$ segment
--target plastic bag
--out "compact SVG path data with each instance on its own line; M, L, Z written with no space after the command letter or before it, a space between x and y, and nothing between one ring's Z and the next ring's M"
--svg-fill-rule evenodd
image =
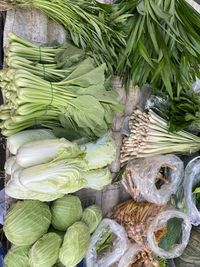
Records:
M192 88L195 93L200 94L200 79L197 79L195 83L193 84Z
M193 187L199 183L200 183L200 157L197 157L195 158L189 162L185 169L184 189L184 193L186 205L187 213L190 220L192 224L196 226L200 224L200 212L197 208L196 206L196 202L193 192L192 194Z
M191 224L186 214L183 213L177 210L167 210L158 214L156 218L152 221L147 231L147 240L149 247L156 255L161 257L170 259L171 258L175 258L180 256L183 252L187 245L189 241L191 229ZM182 230L181 243L179 244L174 245L169 251L165 251L164 249L160 248L155 238L155 232L166 224L168 220L174 218L183 219L182 226Z
M129 267L133 260L137 255L137 254L144 249L139 246L139 245L135 243L136 244L131 244L127 251L125 253L121 258L119 262L118 267Z
M94 233L91 238L90 243L86 257L86 266L89 267L104 267L102 266L108 267L118 261L128 248L128 244L129 242L125 231L124 228L117 223L113 220L109 219L103 219L102 221ZM112 242L112 249L107 249L103 251L98 255L97 251L96 253L97 246L101 243L103 235L106 232L111 232L115 235L115 239Z
M184 173L184 165L182 161L178 157L174 155L160 155L155 157L143 158L135 159L128 163L125 174L127 173L130 174L133 183L135 187L140 193L142 197L149 202L162 205L167 203L171 195L176 193L177 190L182 181ZM163 180L166 182L157 187L158 180L162 181ZM164 174L160 172L164 170Z

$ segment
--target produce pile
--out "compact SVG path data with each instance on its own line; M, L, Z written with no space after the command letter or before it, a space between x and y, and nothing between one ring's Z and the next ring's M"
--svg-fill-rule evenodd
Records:
M5 68L0 71L0 83L5 104L0 106L1 132L7 139L8 156L5 165L5 193L12 203L6 214L3 229L8 240L12 245L5 258L5 267L74 267L80 264L85 267L167 267L172 258L179 267L199 266L199 252L200 198L200 159L199 155L200 141L200 98L198 86L200 75L200 14L184 0L118 0L111 4L104 4L91 0L1 0L0 11L15 8L36 8L63 26L70 39L62 44L47 44L38 46L11 32L7 36L9 45L5 50ZM107 214L96 205L76 196L89 189L96 194L110 186L119 188L127 200L120 203L116 202ZM140 102L133 98L133 90L136 86L141 88L141 92L147 92ZM121 84L120 90L116 90L113 80L116 75Z
M44 203L37 200L29 200L19 201L12 206L6 217L4 225L4 231L7 238L13 244L4 261L6 266L20 267L35 266L41 267L54 266L75 266L84 256L89 244L90 236L96 229L102 218L102 213L100 208L95 205L90 206L83 211L79 197L68 195L53 202L51 207Z
M104 135L94 143L87 143L79 145L75 142L71 142L63 138L57 139L50 130L44 130L36 129L21 132L8 138L8 149L15 155L9 158L6 163L5 172L12 177L7 184L5 190L8 196L18 199L36 199L42 201L51 201L61 197L65 194L73 193L83 188L90 188L100 190L105 186L111 183L112 179L108 166L115 159L116 149L114 141L109 134Z

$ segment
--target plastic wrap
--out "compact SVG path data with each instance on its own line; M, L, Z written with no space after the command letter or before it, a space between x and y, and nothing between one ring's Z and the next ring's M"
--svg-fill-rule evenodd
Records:
M192 86L194 92L198 94L200 94L200 79L197 79L195 83L193 84L193 88Z
M117 223L113 220L109 219L103 219L101 223L98 227L94 233L91 238L90 243L86 257L86 266L89 267L104 267L102 266L108 267L118 261L128 248L128 242L129 242L125 231L124 228ZM111 232L115 235L115 239L112 243L112 249L107 249L104 253L102 252L103 255L100 258L96 251L97 246L101 243L102 238L103 234L108 231Z
M192 194L193 187L199 183L200 183L200 157L197 157L195 158L189 162L185 169L184 189L184 193L186 205L187 213L190 220L192 224L196 226L200 224L200 212L197 208L196 206L196 202L193 192Z
M172 194L175 194L180 184L181 184L184 173L184 167L183 163L177 156L173 155L160 155L155 157L143 158L136 159L128 163L125 174L128 173L130 176L133 183L135 187L140 193L143 198L149 202L162 205L167 203L170 198ZM156 184L159 179L164 180L163 185L157 188ZM164 175L160 172L162 168L165 168Z
M119 262L118 267L129 267L132 262L139 252L143 250L139 245L135 243L136 244L131 244L127 251L125 253L121 258Z
M170 259L171 258L175 258L180 256L183 252L187 245L189 241L191 229L191 225L187 215L177 210L167 210L158 214L155 218L151 223L147 231L147 239L149 247L156 255L161 257ZM168 251L163 250L165 249L160 248L156 240L155 235L156 230L161 228L162 226L166 224L168 220L174 218L183 219L182 226L182 231L181 242L180 244L176 244Z

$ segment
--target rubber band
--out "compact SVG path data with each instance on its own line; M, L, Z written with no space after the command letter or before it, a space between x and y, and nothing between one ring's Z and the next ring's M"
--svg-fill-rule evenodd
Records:
M43 68L43 74L44 72L43 78L46 79L46 73L44 64L42 64Z
M52 82L49 82L51 87L51 99L49 104L47 106L46 104L46 108L44 114L45 115L46 115L49 108L52 104L54 96L54 92Z
M48 105L48 106L52 105L54 95L54 91L52 83L53 82L49 82L51 86L51 100L49 104Z
M40 56L39 60L41 63L42 59L42 53L40 45L39 47L39 58Z

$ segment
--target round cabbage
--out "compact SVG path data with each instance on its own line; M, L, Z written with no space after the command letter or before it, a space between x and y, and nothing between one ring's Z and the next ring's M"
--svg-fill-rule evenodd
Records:
M30 267L29 262L29 257L28 255L30 247L28 246L19 247L17 246L12 246L10 250L8 252L4 259L4 263L5 267Z
M90 234L88 226L85 223L81 222L77 222L68 228L68 229L64 237L64 239L59 255L59 259L61 263L68 267L73 267L77 265L84 257L86 254L89 244L90 238Z
M31 248L29 258L30 256L30 266L33 267L51 267L57 262L59 254L59 250L62 242L62 238L58 235L55 233L47 233L36 242Z
M91 205L83 211L82 221L86 223L90 230L90 234L94 232L101 221L102 219L102 212L100 208L96 205Z
M48 205L37 200L27 200L23 201L19 201L13 205L7 214L5 219L4 226L4 231L6 236L9 241L18 246L26 246L31 245L37 240L44 234L46 233L48 229L51 222L51 213Z
M74 223L80 220L82 216L82 208L80 199L76 196L71 195L67 195L54 201L51 207L52 219L52 224L54 228L62 231L66 231L69 226L70 226Z

